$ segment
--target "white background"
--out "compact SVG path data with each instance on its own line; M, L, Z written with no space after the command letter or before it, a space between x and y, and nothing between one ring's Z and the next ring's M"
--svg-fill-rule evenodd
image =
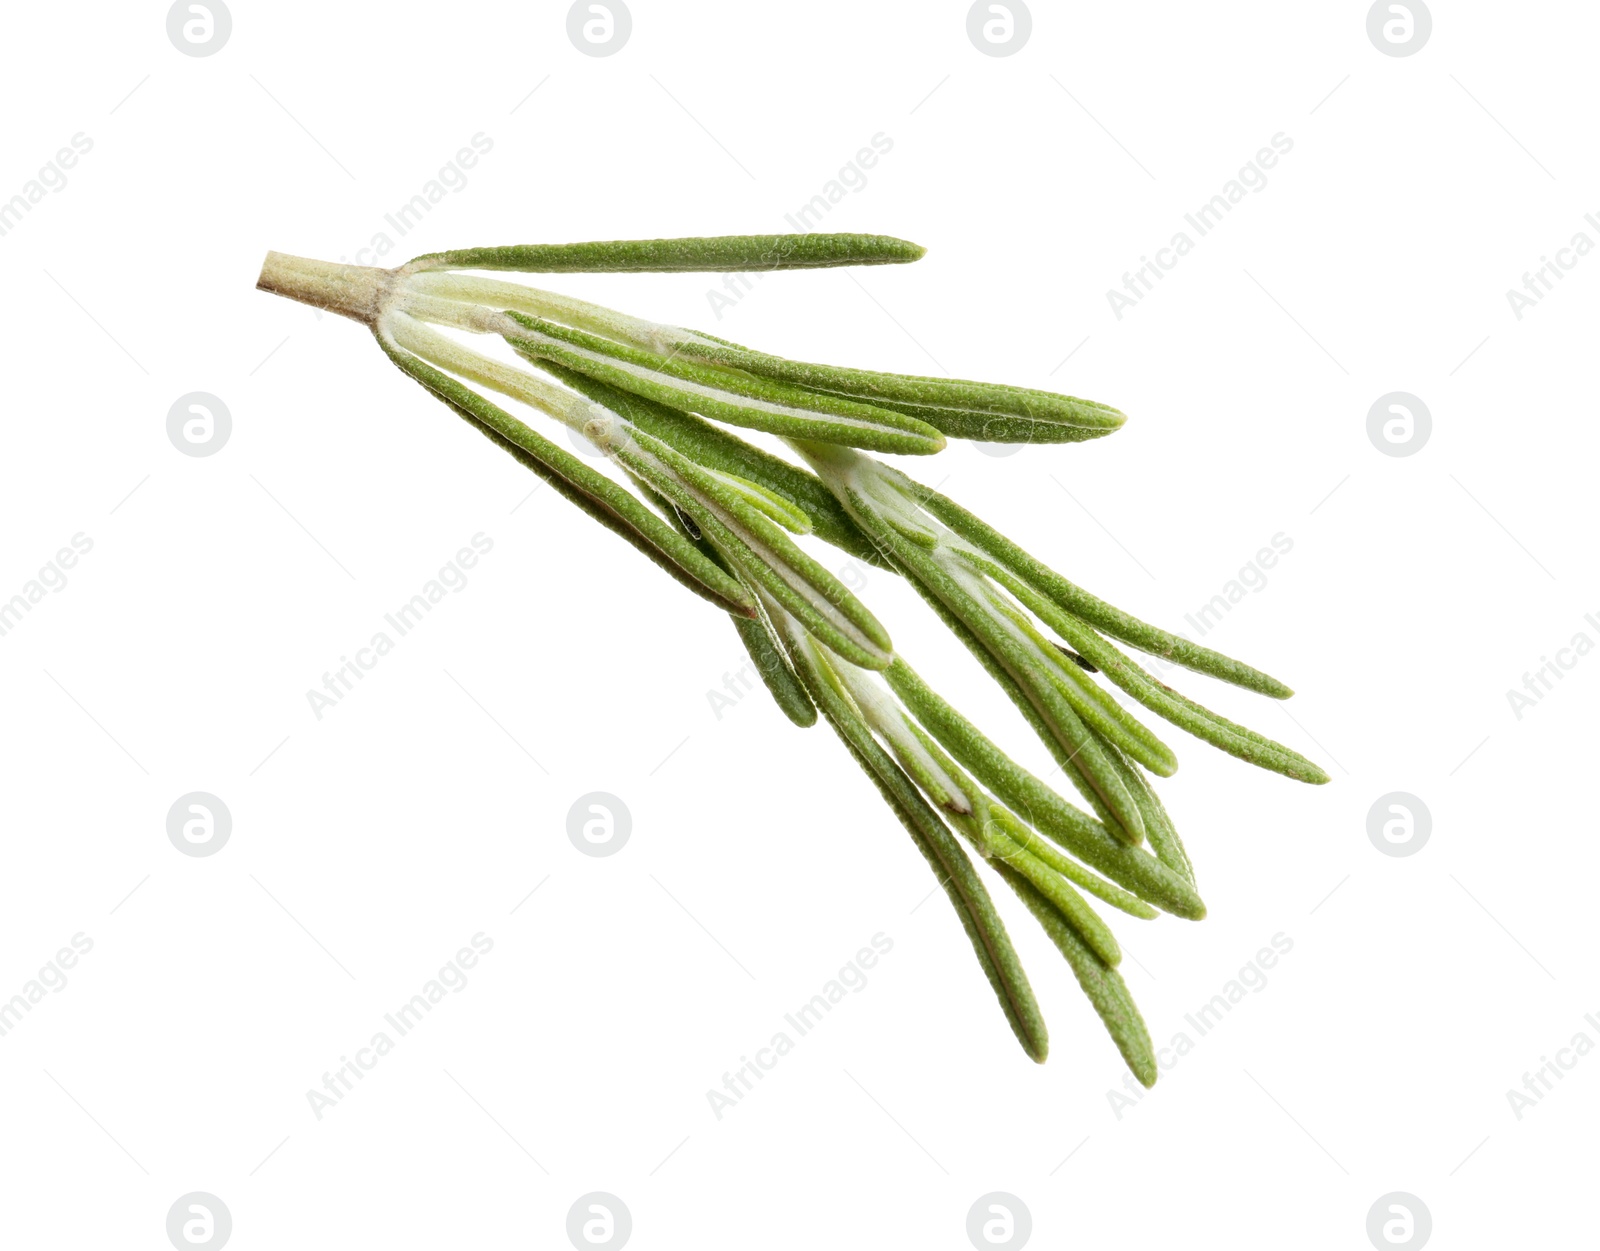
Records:
M1567 1245L1587 1223L1600 1059L1586 1057L1519 1120L1506 1095L1600 1013L1593 940L1592 657L1518 720L1505 695L1600 612L1593 566L1593 345L1600 260L1586 258L1518 321L1505 296L1600 210L1592 127L1593 6L1436 4L1431 39L1414 57L1380 55L1358 4L1036 5L1028 45L1003 59L974 50L961 4L634 4L631 41L613 57L582 56L566 38L565 4L347 5L235 2L231 39L212 57L179 55L156 3L10 9L0 196L14 195L80 131L94 147L0 242L8 406L0 482L0 599L19 592L76 532L94 548L0 643L5 803L0 998L18 993L76 932L94 948L0 1043L5 1227L17 1247L162 1247L173 1200L206 1190L232 1211L232 1247L564 1246L567 1209L590 1190L625 1201L636 1247L962 1246L973 1200L1004 1190L1032 1212L1034 1245L1367 1247L1367 1211L1392 1190L1424 1201L1437 1247ZM1294 950L1133 1108L1113 1111L1121 1062L1056 953L1011 897L996 893L1053 1027L1046 1067L1022 1056L924 862L826 727L796 731L759 690L716 718L707 698L742 661L729 624L531 477L391 368L356 325L252 290L266 249L338 260L387 231L391 263L447 246L778 230L880 131L894 147L825 222L926 244L915 267L770 275L717 320L703 274L534 280L795 357L1055 387L1122 407L1130 421L1114 438L996 458L963 443L914 468L1080 583L1175 630L1280 531L1294 549L1205 640L1282 677L1300 692L1286 707L1186 674L1180 687L1322 761L1333 782L1313 789L1250 768L1172 730L1183 770L1161 789L1194 855L1209 919L1114 920L1129 982L1160 1045L1280 932ZM912 662L1034 769L1047 757L986 679L893 576L872 571L862 592ZM880 931L894 942L867 982L719 1122L705 1095ZM479 531L494 547L450 598L320 721L305 695ZM495 945L451 997L319 1121L306 1095L479 931ZM1105 296L1280 131L1294 144L1268 178L1120 321ZM1388 791L1413 793L1432 814L1432 839L1410 858L1383 856L1367 837L1367 810ZM234 830L214 857L180 855L164 828L175 798L202 789L225 800ZM591 790L625 801L633 835L613 858L584 857L566 837L568 808ZM192 390L222 398L234 428L215 456L181 456L165 434L168 407ZM1416 456L1383 456L1366 435L1373 400L1400 389L1426 401L1433 434ZM481 131L493 148L404 240L384 222Z

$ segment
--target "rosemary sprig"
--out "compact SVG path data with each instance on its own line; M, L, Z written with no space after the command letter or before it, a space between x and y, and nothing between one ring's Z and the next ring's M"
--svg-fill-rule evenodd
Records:
M1122 950L1090 898L1139 919L1205 916L1189 858L1151 782L1177 768L1176 754L1098 679L1179 728L1241 759L1300 781L1323 783L1328 775L1299 753L1218 715L1159 681L1125 654L1116 642L1278 699L1292 692L1271 676L1139 620L1078 588L954 502L866 453L936 453L948 437L1062 443L1110 434L1125 418L1109 406L1032 389L797 362L548 291L455 271L598 272L785 269L916 261L923 249L882 235L728 236L724 237L483 248L429 254L391 272L269 254L258 286L362 322L396 365L588 513L731 618L767 688L790 721L808 727L821 711L909 831L945 889L1010 1025L1029 1056L1042 1062L1049 1046L1043 1019L1004 925L963 840L1008 883L1062 953L1131 1070L1148 1085L1157 1075L1148 1033L1116 969ZM1016 763L921 679L862 602L790 536L819 538L859 559L902 574L1001 687L1093 811L1084 812ZM507 396L577 431L608 456L615 477L584 463L484 396L478 387ZM809 469L752 446L724 426L780 435ZM538 373L466 346L461 333L499 340Z

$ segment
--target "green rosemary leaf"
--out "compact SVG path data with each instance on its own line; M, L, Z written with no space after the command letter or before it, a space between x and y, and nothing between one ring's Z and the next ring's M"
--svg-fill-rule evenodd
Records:
M1288 698L1294 692L1282 682L1245 664L1136 619L1067 581L955 502L919 484L897 471L892 471L930 513L1017 576L1030 583L1061 608L1085 620L1099 630L1149 654L1275 698Z
M775 642L764 619L755 619L729 615L744 645L766 688L780 709L795 725L805 728L815 724L818 712L805 689L791 669L788 662Z
M1197 921L1205 916L1205 905L1189 884L1149 853L1113 835L1104 825L1072 806L1031 773L1014 763L1002 750L928 686L901 658L883 673L888 684L919 722L964 766L1024 820L1123 887L1173 915ZM929 593L924 594L930 606L972 651L1059 760L1063 755L1014 681L981 647L962 623Z
M1032 913L1068 962L1078 982L1134 1076L1147 1088L1154 1085L1158 1073L1153 1046L1146 1026L1119 972L1105 964L1061 917L1042 894L1015 869L1003 863L996 868Z
M1030 388L928 376L905 375L795 361L753 350L692 330L668 341L678 356L770 378L822 393L855 397L919 418L950 436L996 442L1047 442L1074 441L1110 434L1122 426L1127 418L1118 410L1095 402ZM669 337L673 328L662 328Z
M883 235L837 233L723 236L690 238L520 245L462 249L422 255L403 267L405 272L446 269L515 270L527 272L753 272L773 270L906 263L921 259L926 250L914 243Z
M526 328L525 335L506 337L519 354L533 361L552 361L619 388L672 407L695 412L713 420L779 435L903 454L929 454L943 449L945 437L935 428L915 418L855 401L801 390L772 381L676 359L512 311L508 315Z
M757 609L745 587L654 514L629 491L554 444L476 392L378 334L374 336L393 363L460 414L479 426L504 448L516 450L521 460L599 520L703 597L732 614L749 618Z
M985 886L959 843L911 781L875 739L869 727L823 675L820 667L826 663L808 639L792 628L792 620L782 626L785 649L807 691L912 836L952 902L983 969L1018 1040L1032 1059L1043 1064L1048 1052L1048 1034L1029 982Z
M1331 778L1319 765L1289 748L1255 731L1224 718L1146 674L1152 687L1193 718L1199 718L1194 728L1172 715L1168 718L1234 756L1295 780L1315 785L1327 784ZM1127 666L1135 668L1129 660Z
M693 414L665 406L621 390L549 361L538 366L566 385L624 417L630 424L651 434L700 465L736 475L761 486L789 502L812 520L814 535L860 560L879 565L886 563L873 544L849 516L826 486L813 474L748 443L733 434Z
M1117 426L1082 426L985 413L932 405L922 405L861 395L856 397L868 401L878 408L892 410L920 420L936 428L948 437L989 443L1010 444L1062 444L1084 442L1114 433ZM835 394L855 394L843 392L831 392Z
M1150 838L1152 848L1163 863L1186 879L1193 886L1197 885L1192 863L1180 836L1158 793L1134 768L1134 773L1141 786L1135 790L1135 799L1141 802L1148 832L1152 828L1156 831Z

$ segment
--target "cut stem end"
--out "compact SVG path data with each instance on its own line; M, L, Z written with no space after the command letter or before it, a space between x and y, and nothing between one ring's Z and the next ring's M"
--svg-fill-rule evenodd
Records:
M385 306L398 276L391 270L321 261L268 251L256 285L259 289L347 317L369 327L375 325Z

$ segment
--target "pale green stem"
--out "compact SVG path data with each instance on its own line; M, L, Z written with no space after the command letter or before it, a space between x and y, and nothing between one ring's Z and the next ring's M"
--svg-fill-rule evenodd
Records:
M835 658L829 663L831 668L869 726L885 740L915 780L921 782L940 806L958 815L970 815L973 810L971 799L960 785L933 755L912 729L899 705L864 671L840 658Z
M391 311L384 316L382 324L394 341L425 360L460 377L478 383L538 409L603 446L601 439L615 426L614 438L627 428L623 418L569 390L483 355L430 328L408 312Z
M406 290L443 298L546 318L667 356L687 332L572 297L511 282L436 271L412 274L401 281Z

